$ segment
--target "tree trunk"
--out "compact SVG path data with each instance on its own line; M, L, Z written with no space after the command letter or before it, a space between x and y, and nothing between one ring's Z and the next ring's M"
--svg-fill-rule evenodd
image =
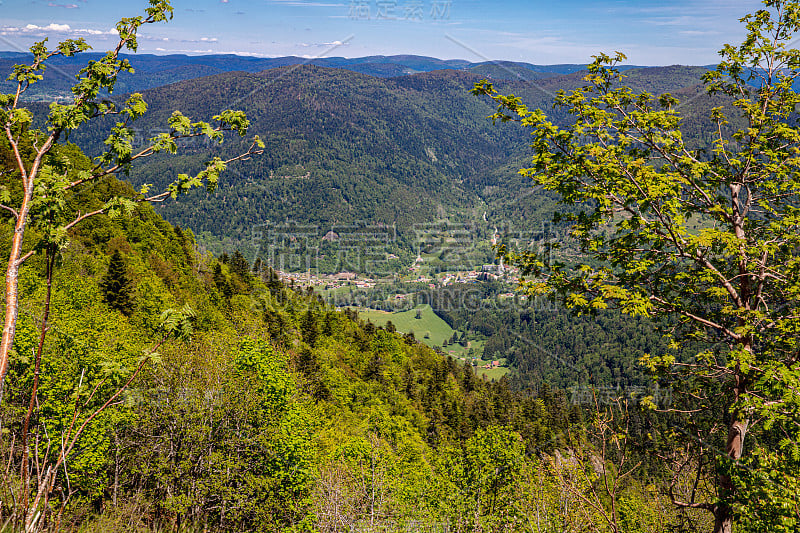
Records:
M732 525L733 521L732 510L728 502L735 492L735 488L732 481L729 476L722 474L719 478L721 502L717 504L714 508L715 523L713 533L732 533ZM743 445L749 422L748 420L733 420L729 426L728 437L726 447L726 455L735 461L737 461L741 458L743 450Z
M10 353L14 340L18 311L18 277L22 254L22 249L33 192L33 178L38 170L42 155L38 155L31 171L30 177L23 179L24 185L24 195L18 212L8 260L5 282L5 311L4 326L0 343L0 398L2 398L2 392L4 381L10 364ZM45 144L48 150L52 142L52 136ZM20 169L25 177L24 167L20 161Z
M5 312L4 327L0 344L0 390L1 392L9 365L9 357L14 338L18 312L18 285L19 259L25 226L18 222L12 242L12 249L9 258L5 281Z
M23 424L22 437L22 447L21 476L23 492L21 496L23 513L27 513L29 498L29 490L30 474L28 465L29 451L28 443L30 423L37 401L37 396L41 367L41 358L46 335L49 328L49 317L52 289L53 271L56 251L52 245L47 249L46 264L46 293L43 316L40 328L40 335L35 356L34 377L28 410Z
M116 509L118 502L119 479L120 469L120 442L118 434L115 428L114 432L115 450L115 464L114 475L113 498L113 504Z
M5 128L8 140L15 148L17 167L21 174L24 194L16 215L15 229L11 241L11 247L7 266L5 282L5 309L4 326L0 343L0 400L2 400L2 393L4 381L9 367L11 349L13 345L18 314L18 279L19 269L24 258L22 252L25 233L34 192L34 181L38 175L45 154L49 151L60 135L59 131L53 131L38 151L29 172L26 172L25 166L9 128L8 122Z

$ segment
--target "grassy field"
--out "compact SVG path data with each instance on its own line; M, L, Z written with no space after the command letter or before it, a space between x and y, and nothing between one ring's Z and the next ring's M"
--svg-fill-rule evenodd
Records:
M360 318L368 319L377 325L384 326L389 320L393 323L397 330L403 333L413 332L417 339L431 346L441 346L444 341L452 337L454 330L427 305L423 305L411 310L398 312L390 312L368 309L359 309ZM418 310L421 318L416 318Z
M357 309L362 319L368 319L378 326L384 326L389 320L393 323L397 331L403 333L413 332L417 339L432 347L441 347L444 341L452 337L454 330L427 305L422 305L412 310L397 312L390 312L361 308ZM482 367L485 363L480 360L484 350L485 340L469 341L467 348L457 344L445 347L444 352L456 358L467 358L469 348L474 348L473 354L478 360L478 365L475 369L476 374L490 380L498 380L511 371L508 367L502 367L487 369ZM415 318L418 310L421 318ZM505 360L501 359L499 364L505 364Z
M364 319L368 319L377 325L383 326L390 320L399 332L406 333L413 332L418 341L422 342L432 347L442 347L443 343L452 337L454 330L427 305L422 305L412 310L397 312L390 312L368 309L359 309L359 315ZM482 354L485 340L469 341L467 348L457 343L446 347L442 350L452 356L462 358L466 357L470 348L474 348L474 355L479 358ZM416 318L418 310L421 318Z
M485 379L490 380L499 380L503 376L509 373L510 369L506 367L501 367L489 369L482 368L478 367L475 370L476 375L481 377L485 376Z

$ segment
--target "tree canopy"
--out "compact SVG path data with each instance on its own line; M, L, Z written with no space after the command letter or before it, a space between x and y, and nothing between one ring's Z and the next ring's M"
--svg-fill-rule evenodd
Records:
M522 266L528 278L522 283L529 292L556 295L568 308L585 313L613 307L631 315L644 315L662 322L676 352L643 358L643 364L662 375L682 393L681 414L688 416L673 432L694 438L692 420L713 412L701 437L687 445L696 455L685 454L675 467L676 477L701 454L713 460L698 463L716 469L717 494L702 502L695 491L672 496L679 507L708 509L715 515L715 531L730 531L734 515L769 531L793 531L799 521L796 498L800 410L798 344L800 328L800 203L800 128L796 128L796 110L800 97L791 88L800 73L800 51L791 47L800 27L800 3L786 0L765 0L763 9L742 19L749 33L741 46L725 45L720 64L704 76L708 92L724 96L726 105L709 110L715 136L708 145L690 146L681 130L681 102L669 94L655 95L630 89L615 65L626 57L622 54L596 56L580 89L559 92L553 105L573 118L568 127L557 126L542 109L530 109L516 96L498 94L487 80L476 85L474 93L491 96L499 106L493 120L516 120L532 131L533 165L520 172L559 195L562 203L578 207L555 220L569 225L571 238L580 244L581 258L568 261L562 255L507 252L507 259ZM676 351L691 346L694 355L680 359ZM723 436L714 432L724 426Z
M159 193L151 193L151 185L145 184L134 197L112 196L94 211L73 213L68 208L66 198L107 176L128 172L136 162L160 152L174 153L178 150L177 139L205 137L220 143L226 130L245 136L250 122L241 111L226 110L213 117L212 122L194 122L176 110L168 120L169 131L157 135L135 151L133 123L147 111L147 105L140 93L131 94L122 106L101 97L104 92L112 93L119 73L134 71L128 59L119 59L120 50L126 49L135 52L138 46L137 33L142 25L168 21L174 11L168 0L151 0L144 16L124 18L115 26L120 40L102 59L88 62L72 88L73 100L69 104L51 103L45 133L32 129L33 113L22 104L20 97L34 84L43 79L48 60L56 56L73 56L90 48L84 39L66 40L50 50L46 45L47 39L36 43L30 49L34 63L16 65L9 79L16 83L16 92L0 95L0 123L4 134L3 142L11 154L14 172L12 179L0 187L0 208L11 215L15 221L5 279L5 317L0 349L0 388L8 369L10 349L13 343L19 304L17 284L20 266L38 250L25 241L25 232L31 220L45 228L45 238L37 245L40 252L45 245L65 247L69 230L86 218L102 213L111 215L130 214L138 201L162 201L201 186L213 191L221 174L229 163L263 151L264 143L256 136L246 152L225 160L215 156L197 175L179 174ZM87 168L75 168L70 158L59 155L58 143L72 132L102 117L113 117L117 119L104 141L104 149Z
M117 310L127 315L131 313L134 307L135 289L133 282L128 273L127 268L121 253L117 249L111 256L107 272L101 282L100 287L104 294L104 301L108 304L110 308Z
M42 80L49 61L56 56L72 57L91 48L83 39L66 40L49 50L46 38L30 47L33 63L16 65L8 79L16 86L12 94L0 94L0 151L5 167L0 177L0 209L13 225L2 252L9 254L5 274L4 326L0 343L0 399L13 356L21 357L14 348L21 303L19 283L23 264L36 255L44 257L47 282L41 320L28 408L22 423L19 505L14 508L14 519L30 531L43 527L46 517L59 472L90 426L127 388L157 350L151 347L142 357L126 381L107 383L113 385L106 399L79 423L76 410L71 426L61 434L60 450L36 464L36 469L46 469L33 479L30 442L39 438L36 426L31 426L40 393L45 396L53 391L38 389L51 378L41 366L48 325L56 260L80 224L98 215L132 216L140 202L158 202L181 195L196 187L215 188L220 175L229 163L263 152L264 143L256 136L243 152L227 159L213 157L196 175L177 173L161 192L151 192L152 185L144 184L138 192L125 187L106 187L107 197L96 194L112 176L129 172L135 164L157 153L176 153L179 139L205 137L219 144L226 130L246 135L249 123L242 111L224 110L207 122L194 122L176 110L168 119L169 130L154 137L135 149L133 123L148 110L142 95L134 92L120 106L103 96L113 93L120 72L134 72L128 59L119 58L121 50L137 51L137 34L142 25L168 21L174 11L168 0L151 0L143 16L123 18L117 24L118 44L98 60L90 60L80 72L71 90L73 97L69 103L51 102L42 130L33 129L33 114L20 98L35 84ZM131 286L118 251L101 286L108 305L128 316L132 311ZM116 119L105 138L102 152L91 160L63 141L73 132L104 117ZM163 323L153 336L158 347L169 337L187 335L193 311L188 307L180 311L158 309ZM93 205L88 207L79 197L89 194ZM40 459L36 450L34 460Z

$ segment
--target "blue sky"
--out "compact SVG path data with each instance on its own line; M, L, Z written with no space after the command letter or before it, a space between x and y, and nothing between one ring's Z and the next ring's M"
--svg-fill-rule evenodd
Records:
M544 64L586 62L592 54L620 50L628 56L629 63L653 65L717 63L717 52L724 43L738 44L745 32L738 19L762 6L757 0L494 0L172 0L176 15L170 23L145 27L140 42L140 53L232 53L262 56L346 56L410 54L475 61L502 59ZM0 50L25 50L33 41L49 36L51 42L68 37L84 36L98 52L112 46L114 23L121 17L142 14L145 1L81 0L1 0L0 5Z

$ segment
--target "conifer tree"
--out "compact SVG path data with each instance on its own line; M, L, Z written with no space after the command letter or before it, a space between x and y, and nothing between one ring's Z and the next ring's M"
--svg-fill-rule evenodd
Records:
M301 329L304 339L312 348L316 343L318 335L317 319L311 308L309 307L304 314L301 321Z
M213 274L213 280L218 289L223 296L227 299L231 298L233 294L233 289L231 284L224 272L222 270L220 263L216 263L214 267Z
M127 267L119 250L116 250L111 257L108 269L101 282L100 287L103 292L104 301L113 309L119 311L128 316L134 311L135 288L132 280L127 271Z
M250 273L250 266L248 261L244 257L238 249L237 249L230 261L230 268L232 273L237 275L245 282L249 281Z

